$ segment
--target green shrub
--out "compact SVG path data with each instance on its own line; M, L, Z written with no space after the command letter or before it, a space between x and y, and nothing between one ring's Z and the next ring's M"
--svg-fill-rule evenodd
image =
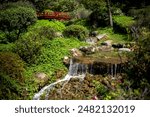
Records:
M44 37L50 39L52 39L56 37L55 33L56 35L56 30L54 28L46 26L44 26L40 28L39 27L38 32L39 36Z
M63 57L65 56L69 56L70 52L70 49L79 47L85 45L85 43L84 42L80 42L78 39L72 38L57 38L53 40L48 40L48 39L43 42L43 46L41 50L41 53L37 58L35 62L35 65L33 65L30 67L28 67L28 71L25 73L29 75L28 76L32 75L33 72L43 72L49 75L50 76L56 71L61 69L66 70L66 68L63 63Z
M86 40L85 39L88 35L88 31L84 26L78 25L71 25L67 27L66 28L64 31L64 35L68 37L72 37L79 38L77 39L84 41L82 40Z
M54 30L62 32L65 28L65 26L62 22L54 20L53 21L45 20L38 20L35 25L31 26L29 30L33 31L42 27L47 27L55 29Z
M132 17L121 15L116 15L118 16L113 16L114 25L114 29L119 32L123 33L127 33L125 34L130 33L130 28L134 23L135 22Z
M21 39L16 42L16 47L15 51L26 63L30 64L34 63L34 62L36 58L40 53L40 52L42 45L42 41L41 43L40 38L38 34L33 33L29 33L25 35L21 38Z
M1 65L0 70L0 72L9 76L9 77L17 79L21 81L22 80L23 80L24 65L23 62L17 54L10 52L0 52L0 67Z
M19 99L20 98L19 94L20 88L20 86L17 81L11 78L7 75L5 75L2 73L0 73L0 99L5 99L3 100L10 99Z
M15 49L16 45L13 43L10 43L6 44L0 44L0 52L7 52L5 51L9 52L13 52Z

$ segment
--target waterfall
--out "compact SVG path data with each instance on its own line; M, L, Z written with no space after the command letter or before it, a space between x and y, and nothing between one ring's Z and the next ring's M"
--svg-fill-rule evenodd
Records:
M62 90L67 83L68 83L71 78L78 78L82 80L83 80L87 71L87 65L78 63L74 63L72 59L70 61L69 71L67 75L62 79L50 84L49 85L42 88L39 92L34 95L33 100L38 100L40 99L42 95L46 93L45 99L48 99L49 93L54 86L59 83L64 82L65 82L62 87L61 90Z

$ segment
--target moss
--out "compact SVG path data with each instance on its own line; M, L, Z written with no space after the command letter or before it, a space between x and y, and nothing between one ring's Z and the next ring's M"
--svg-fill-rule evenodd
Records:
M22 60L21 59L17 54L10 52L0 52L0 67L1 65L0 69L0 73L1 72L7 75L12 78L18 79L19 80L23 80L24 65Z

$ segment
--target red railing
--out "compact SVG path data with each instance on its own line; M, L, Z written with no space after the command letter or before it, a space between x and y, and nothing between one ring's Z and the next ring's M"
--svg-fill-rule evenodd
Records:
M71 18L69 14L65 12L44 12L40 13L37 13L37 17L41 19L51 19L64 20L70 20Z

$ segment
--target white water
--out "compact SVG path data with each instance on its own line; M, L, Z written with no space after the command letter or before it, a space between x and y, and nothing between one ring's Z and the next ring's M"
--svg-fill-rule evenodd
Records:
M73 63L73 62L72 58L70 61L70 65L68 74L62 79L50 84L50 85L43 87L39 92L34 95L33 100L40 100L41 96L45 93L46 93L45 99L48 99L49 93L52 88L57 84L61 82L67 82L65 83L64 84L61 89L62 90L67 83L68 83L71 78L78 78L82 80L84 79L86 73L86 69L87 69L86 65L77 63Z

